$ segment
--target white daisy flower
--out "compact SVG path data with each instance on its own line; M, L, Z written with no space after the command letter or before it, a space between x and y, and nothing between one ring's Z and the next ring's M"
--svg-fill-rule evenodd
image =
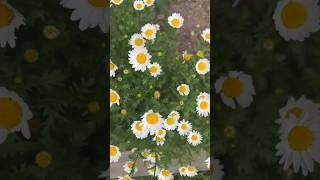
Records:
M121 152L120 152L118 147L113 145L110 145L110 163L117 162L118 162L120 157L121 157Z
M130 51L129 52L129 63L132 64L132 68L136 69L134 70L136 71L140 71L144 72L147 68L150 63L150 60L152 56L150 55L145 47L137 47Z
M169 170L165 169L162 169L159 174L158 176L158 180L173 180L174 178L172 174Z
M142 10L145 8L145 5L143 1L141 0L135 0L133 5L135 10L141 11Z
M186 84L182 84L178 86L177 89L177 90L181 96L187 96L189 94L190 90L188 85Z
M301 99L295 100L295 98L291 97L290 98L287 103L284 107L280 109L279 114L280 114L280 118L275 121L279 124L282 124L282 122L287 120L289 118L290 114L294 115L297 119L300 119L304 113L308 113L309 116L315 116L319 117L320 109L320 105L318 104L313 103L311 100L306 99L305 95L299 98Z
M171 117L178 121L180 117L180 113L176 111L171 111L169 115Z
M168 17L168 22L171 27L176 28L181 28L184 22L184 18L178 13L173 13L172 15Z
M145 41L142 35L137 33L136 33L132 35L129 42L132 47L134 48L139 47L144 47L145 45Z
M192 129L192 127L191 123L187 122L189 121L183 120L179 122L177 131L179 132L179 135L184 136L188 134Z
M155 176L153 175L158 176L160 172L160 168L159 167L154 165L155 164L152 164L148 166L148 174L151 176Z
M119 176L118 175L117 180L133 180L133 178L132 178L128 175L124 175L126 176L121 177L123 176Z
M161 129L157 130L155 135L158 137L163 138L166 136L166 131L164 129Z
M149 65L148 68L151 75L151 76L156 77L160 75L162 71L162 70L161 66L157 63L153 63Z
M202 100L210 100L210 94L205 92L201 92L197 97L197 102L198 102Z
M146 160L152 163L156 163L156 157L159 161L160 157L159 154L158 154L154 152L153 152L149 154Z
M123 1L124 0L111 0L112 3L116 5L120 5Z
M183 166L179 168L179 172L180 176L187 176L187 168L184 166Z
M131 125L131 129L132 131L138 139L143 139L147 137L149 132L145 129L143 128L142 123L141 121L136 121Z
M183 64L184 63L187 61L191 60L191 58L193 55L189 53L188 52L186 49L184 52L183 50L182 56L183 60Z
M251 76L243 73L244 72L238 71L232 71L230 72L229 72L227 77L222 77L216 81L215 86L216 93L220 93L223 102L228 106L234 109L236 106L234 100L236 100L238 104L242 107L249 107L253 100L252 94L253 95L255 94L255 90L253 84Z
M144 149L144 150L141 154L146 160L150 154L151 150L149 149Z
M199 99L197 103L197 105L196 110L199 116L202 117L207 117L210 113L210 99Z
M211 167L212 175L212 180L221 180L224 174L223 170L223 166L221 164L220 166L220 161L215 159L213 159L213 163Z
M201 36L204 40L205 41L209 43L210 45L210 28L206 28L202 33Z
M162 129L163 125L163 120L162 116L158 113L153 111L154 110L149 110L149 111L145 113L142 117L142 124L143 128L145 128L148 132L149 130L150 135L154 135L155 134L157 130Z
M141 30L142 35L145 39L150 40L154 40L156 37L157 32L159 29L159 25L152 24L149 23L145 25L141 28Z
M123 167L125 172L129 174L133 173L134 174L138 171L138 169L135 165L133 161L127 161L124 165ZM133 172L131 171L133 170ZM133 169L134 168L134 171Z
M165 140L165 138L164 137L160 137L156 136L151 140L156 141L157 146L162 146L164 144Z
M197 175L198 174L198 170L193 166L188 166L186 169L186 176L191 177L193 177Z
M193 131L188 134L188 138L186 139L188 139L188 143L194 146L196 146L202 143L202 139L203 139L200 133L196 132L197 131Z
M108 31L109 15L109 0L62 0L60 4L61 4L64 8L73 9L73 12L71 16L71 20L75 21L80 20L79 27L82 31L88 28L93 28L99 25L102 31L105 33Z
M0 44L2 48L5 48L7 43L13 49L16 45L16 41L15 30L19 28L20 26L25 24L25 19L23 15L21 14L9 4L6 0L2 0L1 2L0 0Z
M208 157L205 161L205 163L208 169L210 169L210 157Z
M164 122L164 128L167 130L175 130L178 125L178 119L173 117L169 115L165 121Z
M110 68L110 77L115 77L115 72L116 72L118 68L111 60L110 58L109 70Z
M120 104L119 99L120 101L120 97L118 93L114 90L110 89L110 107L114 104L120 105L118 104Z
M196 66L196 70L198 74L203 75L209 72L210 72L210 63L208 59L201 59L197 61Z
M154 4L155 0L143 0L145 5L148 7L152 6Z
M273 16L275 24L276 29L285 40L295 40L302 41L306 38L309 37L311 32L317 32L320 28L320 9L317 1L313 0L279 0Z
M289 118L283 122L282 126L279 131L281 141L276 146L277 151L276 154L277 156L281 156L279 163L284 165L285 170L289 169L292 164L294 171L296 174L301 168L302 172L305 176L310 172L314 172L314 161L320 163L320 151L319 153L320 145L320 124L318 120L318 117L310 116L306 113L298 120L292 113Z
M14 92L9 91L5 88L4 87L0 87L0 144L2 144L6 139L9 133L20 131L25 138L30 139L31 136L29 127L28 122L31 119L33 115L28 106L21 97Z

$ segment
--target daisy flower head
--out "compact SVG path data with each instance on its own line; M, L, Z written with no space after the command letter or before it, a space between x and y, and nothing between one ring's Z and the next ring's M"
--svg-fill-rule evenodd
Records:
M179 122L177 132L178 130L179 135L184 136L188 134L192 129L192 127L191 123L187 122L189 121L183 120Z
M236 106L235 101L242 107L249 107L253 100L252 94L253 95L255 94L255 90L253 84L251 76L244 73L240 71L229 71L228 76L222 77L216 81L215 85L215 89L216 93L220 93L220 95L224 104L234 109Z
M145 41L142 35L137 33L136 33L132 35L130 39L129 43L133 48L140 47L144 47L145 45Z
M206 28L205 31L204 29L201 35L201 36L204 40L205 41L209 43L210 45L210 28Z
M176 28L181 28L184 22L184 18L178 13L173 13L172 15L168 17L168 22L171 27Z
M153 141L156 141L156 145L158 146L162 146L164 144L165 140L165 139L166 138L162 137L155 136L153 139Z
M140 121L136 121L132 124L131 125L131 129L135 136L139 139L143 139L147 137L148 135L148 131L142 126L142 122Z
M55 26L51 25L46 25L48 26L45 26L42 32L43 35L46 39L51 40L52 40L56 39L59 35L60 34L60 30Z
M133 180L133 178L132 178L128 175L124 175L126 176L121 177L123 176L119 176L118 175L117 180Z
M151 76L156 77L160 75L162 71L162 70L161 66L157 63L153 63L149 65L148 66L149 71L151 75Z
M150 40L154 40L156 37L157 31L159 31L159 25L155 24L151 24L149 23L145 25L141 28L141 31L142 35L145 39Z
M317 1L311 0L279 0L273 16L276 29L285 40L293 40L302 41L306 38L309 37L311 32L317 32L320 28L320 8Z
M210 168L210 157L208 157L205 161L206 166L209 170Z
M179 168L179 172L180 176L187 176L187 167L183 166Z
M140 71L144 72L147 68L150 63L150 59L152 56L150 55L145 47L137 47L130 51L129 52L129 62L132 66L132 68L136 71Z
M186 84L182 84L178 86L177 89L177 90L181 96L187 96L190 92L189 86Z
M123 1L124 0L111 0L112 3L116 5L120 5Z
M154 152L153 152L149 154L146 160L152 163L156 163L156 157L159 161L160 157L159 154L158 154Z
M125 172L129 174L131 174L131 171L133 175L134 174L138 171L138 169L135 165L133 161L127 161L124 165L123 167ZM133 173L132 171L133 169Z
M160 130L157 130L155 135L158 137L163 138L166 136L166 130L162 129L158 129Z
M170 116L170 114L164 122L164 128L167 130L175 130L178 125L178 119L173 117L174 116Z
M280 109L279 114L280 114L280 118L275 121L279 124L282 124L282 122L287 120L291 114L292 115L296 117L294 118L300 119L304 113L308 113L309 116L318 116L319 118L320 109L320 105L312 102L311 100L308 100L304 95L297 100L291 96L287 103L284 107Z
M301 167L302 172L305 177L308 173L314 171L314 161L320 163L320 154L319 150L320 146L320 134L319 130L320 128L320 124L317 118L313 116L309 116L306 112L299 120L294 115L290 115L289 119L283 122L282 126L279 131L281 140L276 146L276 155L281 157L279 163L284 165L284 169L288 170L292 164L293 166L294 173L298 173Z
M191 177L193 177L197 175L198 174L198 170L193 166L189 166L187 167L186 168L186 176Z
M209 115L210 111L210 99L206 99L208 98L204 99L198 99L197 101L197 105L196 110L199 116L202 117L207 117Z
M145 5L143 1L141 0L135 0L133 4L135 10L141 11L142 10L145 8Z
M158 113L153 111L154 110L149 110L149 111L145 113L142 117L142 124L143 128L145 128L148 132L149 130L150 135L154 135L155 134L157 130L162 129L163 125L163 120L162 116Z
M194 56L192 54L188 53L189 52L185 50L186 51L183 51L182 55L183 61L184 64L186 61L190 61L192 56Z
M198 102L202 100L210 100L210 94L205 92L201 92L197 97L197 102Z
M212 176L212 180L221 180L224 175L223 168L225 168L221 165L219 160L215 159L213 159L213 163L211 167Z
M110 77L115 77L115 72L117 71L118 67L117 68L116 64L114 64L111 60L110 58L109 68L110 72Z
M186 139L188 139L188 143L194 146L196 146L202 143L202 139L203 139L200 133L196 132L197 131L193 131L188 134L188 138Z
M141 154L146 160L150 154L151 150L149 149L144 149L144 150Z
M172 174L169 170L165 169L162 169L159 174L158 176L158 180L173 180L174 178Z
M0 144L2 144L6 139L9 133L20 131L25 138L29 139L31 136L29 127L28 122L32 117L33 115L29 108L29 107L25 102L19 95L14 92L9 91L5 88L4 87L0 87Z
M177 111L171 111L169 115L171 117L175 119L175 120L179 120L180 118L180 113Z
M93 28L99 25L102 31L105 33L108 31L109 15L109 10L110 4L109 6L110 1L108 0L62 0L60 4L65 8L72 9L73 9L73 12L71 16L71 20L76 21L80 20L79 27L82 31L87 29L88 28Z
M110 145L110 163L117 162L118 162L120 157L121 157L121 152L120 152L118 147L113 145Z
M15 48L16 42L15 30L19 28L20 26L25 24L25 19L23 15L21 14L9 4L6 0L5 0L0 1L0 44L2 48L5 48L7 43L11 48Z
M210 73L210 63L208 59L201 59L197 61L196 66L196 70L198 74L203 75L208 73L209 71Z
M119 100L120 102L120 96L119 95L115 90L111 89L110 90L110 107L114 104L120 105L118 104L120 104Z
M152 6L154 4L155 0L143 0L145 5L148 7Z

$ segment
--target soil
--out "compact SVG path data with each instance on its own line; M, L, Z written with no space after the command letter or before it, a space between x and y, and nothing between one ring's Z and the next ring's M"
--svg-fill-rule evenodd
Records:
M173 0L169 2L168 9L169 13L175 12L180 13L183 18L184 16L184 24L181 30L178 34L177 39L178 44L177 51L181 52L185 50L191 53L197 51L195 44L196 39L199 38L203 30L210 27L210 0Z

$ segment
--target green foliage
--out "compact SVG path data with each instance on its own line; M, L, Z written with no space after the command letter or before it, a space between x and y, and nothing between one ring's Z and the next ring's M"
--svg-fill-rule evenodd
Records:
M142 11L136 11L133 9L132 2L125 1L119 6L115 6L111 8L111 59L119 68L116 72L116 77L111 78L111 88L118 92L120 96L120 106L112 105L110 113L111 144L118 146L122 152L134 148L138 148L137 152L141 152L145 149L150 149L156 152L162 152L160 166L165 167L169 165L172 159L180 159L181 165L188 165L192 155L197 155L201 148L209 153L210 139L209 117L203 119L197 115L196 108L196 98L200 92L210 92L210 79L209 74L205 75L198 75L195 69L196 62L199 58L194 55L190 61L183 64L181 58L182 52L176 52L176 48L177 44L176 39L177 34L182 33L183 29L176 30L169 26L167 22L167 17L171 15L166 10L169 1L158 1L151 7L146 8ZM150 135L145 139L141 140L136 138L132 132L130 126L134 121L141 120L141 116L150 109L160 113L165 119L171 111L176 110L181 114L180 120L185 119L192 123L193 129L201 133L204 139L203 143L198 146L194 147L187 143L187 137L181 137L177 131L167 131L166 141L163 146L157 146ZM157 78L151 76L148 71L142 72L135 72L128 60L128 51L133 48L127 43L134 33L140 33L141 27L148 23L156 23L160 25L160 29L154 42L148 41L146 46L149 52L152 56L151 61L159 63L163 71ZM190 85L190 94L187 96L180 96L176 89L182 83ZM205 52L205 56L209 59L209 45L203 42L199 39L197 50L201 50ZM162 94L158 101L154 96L154 91L158 91ZM127 109L127 115L121 114L121 109ZM156 18L160 14L166 18L160 19ZM123 73L124 70L129 70L128 74ZM121 81L117 80L119 76L123 79ZM179 56L178 60L175 58Z

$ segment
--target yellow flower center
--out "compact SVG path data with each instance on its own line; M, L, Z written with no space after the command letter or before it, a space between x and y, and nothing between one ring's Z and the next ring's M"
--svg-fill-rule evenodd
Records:
M149 29L145 31L145 35L148 37L151 37L153 34L153 30L151 29Z
M188 170L191 172L195 171L194 170L194 168L190 166L189 165Z
M210 38L210 33L206 33L204 37L205 37L205 39L209 40Z
M16 127L21 121L22 119L22 110L19 104L15 101L9 98L0 98L0 128L6 128L8 129Z
M298 28L304 25L306 21L308 15L306 9L302 3L296 2L290 2L286 5L285 5L283 9L282 8L281 16L283 24L288 28Z
M115 103L118 99L117 94L114 92L110 92L110 101L111 103Z
M290 114L292 114L297 118L301 118L302 115L304 111L304 109L298 107L294 107L290 109L289 109L286 116L288 118Z
M182 124L181 127L182 130L186 130L187 129L187 125L186 124Z
M150 69L150 72L154 74L157 72L157 67L156 66L152 66Z
M13 11L6 6L6 5L0 3L0 27L9 26L7 25L11 24L12 20L14 19L14 15Z
M100 107L99 102L95 101L91 101L93 102L89 102L88 105L88 111L91 113L97 113L100 109Z
M123 180L131 180L131 178L127 175L123 177Z
M173 125L174 123L174 119L170 117L168 119L167 117L166 123L169 125Z
M129 161L127 165L129 169L132 169L133 167L133 162L130 161L130 163Z
M202 62L201 61L198 65L198 69L201 71L204 71L206 68L206 63Z
M171 174L170 173L168 170L163 170L162 172L162 176L167 177Z
M24 57L27 62L31 63L35 63L39 58L39 52L35 49L27 49L24 54Z
M187 169L183 167L182 169L181 167L181 172L183 172L183 174L186 170Z
M266 50L272 50L274 47L274 41L270 39L266 39L265 41L264 39L263 46Z
M208 107L208 103L206 101L202 101L200 104L200 108L203 110L206 110Z
M146 0L145 2L147 5L151 5L152 4L152 0Z
M106 8L110 6L110 4L109 6L110 0L88 0L89 3L93 6L97 8Z
M110 156L112 157L116 156L117 152L117 151L116 147L112 146L110 148Z
M142 4L140 3L136 5L137 9L141 9L142 8Z
M143 53L139 53L136 58L138 63L140 64L144 64L146 62L147 58L145 54Z
M222 89L223 94L227 97L233 98L238 97L242 94L243 90L243 85L241 81L237 78L229 78L225 80L223 84Z
M153 124L153 125L158 123L159 120L157 115L154 113L149 113L146 118L146 119L149 124Z
M146 159L148 157L149 153L147 152L143 152L143 155Z
M184 55L184 60L189 61L191 58L191 54L190 54L186 52Z
M313 136L312 131L308 128L302 126L298 126L290 130L288 137L288 143L290 147L294 150L299 152L306 151L313 143Z
M151 156L153 158L157 157L156 156L156 153L152 153Z
M135 128L139 131L141 132L142 131L142 127L141 122L137 122L139 123L136 123Z
M161 95L159 91L155 91L154 93L154 97L157 99L159 99Z
M143 43L143 39L139 38L135 39L135 45L137 46L141 46Z
M120 0L113 0L114 3L120 3Z
M194 136L193 134L191 138L192 140L193 141L197 141L198 140L198 136L194 134Z
M50 165L52 158L51 154L47 152L39 152L36 156L35 161L38 166L44 168L48 167Z
M115 67L116 66L112 63L110 63L110 71L112 71Z
M183 86L180 86L179 90L181 93L185 93L187 90L186 86L182 85Z
M178 27L180 24L180 20L176 18L171 21L171 22L174 27Z
M158 132L158 136L159 134L160 136L164 134L163 130L159 130Z

